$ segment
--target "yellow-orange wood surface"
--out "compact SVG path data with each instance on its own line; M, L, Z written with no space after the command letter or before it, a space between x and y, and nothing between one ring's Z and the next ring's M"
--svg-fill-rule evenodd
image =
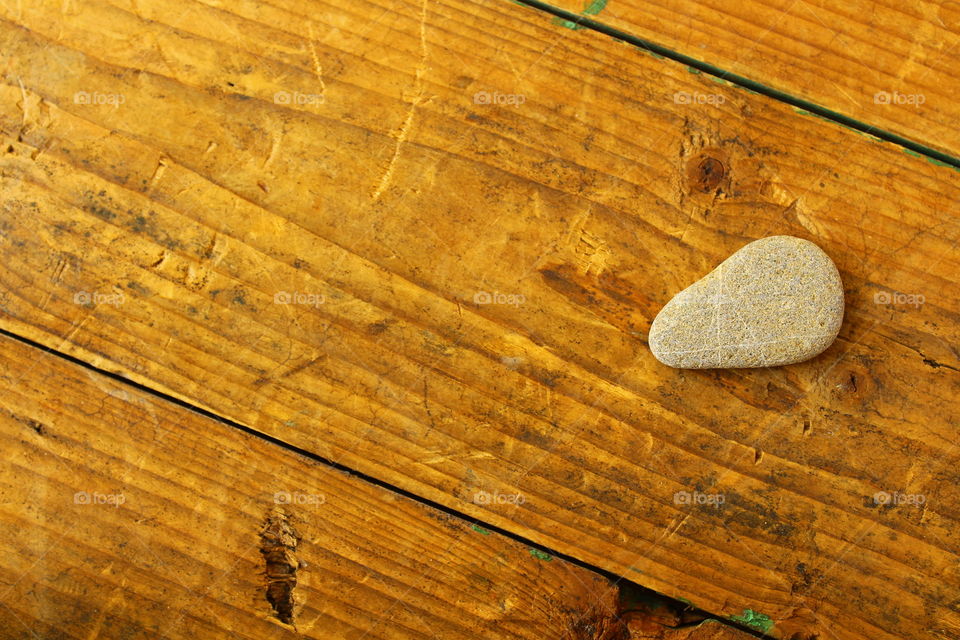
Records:
M950 154L960 157L960 93L956 79L960 56L960 4L954 0L859 0L843 2L820 0L671 0L656 2L645 0L610 0L604 3L579 0L553 0L547 3L577 13L594 4L590 18L741 76Z
M0 470L0 518L4 549L0 562L0 638L372 638L580 638L584 627L611 628L616 624L617 589L599 576L511 541L274 446L3 336L0 340L0 432L5 461ZM271 543L264 534L275 525L289 537L283 559L293 576L291 624L283 624L265 596L267 582L285 574L274 557L266 568Z
M503 1L215 2L35 2L0 6L0 144L0 293L1 327L665 593L780 638L892 639L957 637L960 624L958 397L960 393L957 173L759 96L725 86L600 35L556 26L547 15ZM668 299L751 239L779 233L811 238L837 262L846 289L847 315L837 343L811 362L769 370L677 371L657 363L644 342L651 320ZM723 506L677 503L680 492L724 495ZM723 95L718 104L678 103L676 93ZM878 496L923 496L923 503L883 503Z

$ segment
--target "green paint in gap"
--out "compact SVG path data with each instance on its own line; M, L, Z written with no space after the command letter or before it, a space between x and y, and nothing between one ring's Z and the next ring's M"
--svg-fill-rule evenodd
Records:
M725 85L729 84L725 79L710 75L709 78L716 83L723 85Z
M709 75L721 76L737 86L744 88L752 93L762 95L790 105L802 105L820 114L831 122L854 129L868 131L877 129L879 138L902 147L918 149L921 153L953 166L960 168L960 159L886 130L872 128L863 122L761 83L720 68L630 34L606 24L592 23L590 27L615 39L627 42L639 47L648 49L655 48L664 55L681 64L699 66ZM546 11L557 10L543 0L523 0L531 6ZM568 20L564 20L559 23L574 29L584 27ZM564 15L571 15L566 10L558 10ZM589 6L596 0L590 0Z
M838 125L858 135L866 137L874 142L882 142L882 140L870 134L845 124L836 121L819 114L795 107L792 109L799 114L816 118L834 125Z
M694 607L693 603L688 599L683 597L676 597L676 601L677 600L691 607Z
M584 8L583 15L598 15L606 6L608 0L590 0Z
M666 59L664 56L644 47L633 45L636 48L648 54L652 57L656 59L661 60Z
M482 534L483 535L490 535L491 533L490 531L478 526L479 525L472 525L471 528L475 531Z
M900 148L903 152L913 157L919 158L923 158L928 162L934 165L949 168L960 173L960 168L932 157L923 155L907 148ZM879 143L883 140L877 139Z
M692 74L699 75L703 74L702 73L701 71L693 67L687 66L687 71Z
M740 623L766 634L774 625L773 620L764 614L755 612L749 609L745 609L742 615L731 616L729 620Z
M536 558L547 562L552 561L553 557L550 555L537 549L531 548L529 550L531 556Z
M926 160L931 163L937 166L949 167L951 168L958 169L949 164L928 156L926 156Z
M557 17L552 20L552 24L574 30L579 30L584 28L583 26L574 22Z
M814 117L830 123L835 125L834 121L831 120L822 115L807 111L803 111L803 115ZM863 132L852 128L840 123L835 123L845 128L855 132L861 135Z
M875 143L881 143L884 141L877 137L865 132L854 129L850 127L846 127L845 125L841 125L862 136ZM911 151L909 150L904 148L904 151ZM918 157L921 154L917 154Z
M594 16L599 14L606 6L608 0L588 0L580 15L589 16ZM552 21L553 24L574 30L579 30L585 28L584 26L572 21L563 19L556 16Z

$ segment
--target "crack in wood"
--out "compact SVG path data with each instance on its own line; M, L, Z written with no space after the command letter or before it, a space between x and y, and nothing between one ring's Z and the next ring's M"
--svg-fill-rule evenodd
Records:
M297 572L300 567L300 563L294 553L301 538L291 523L291 517L279 508L275 508L268 515L260 532L260 553L264 556L266 585L265 596L279 621L293 625L295 603L294 590L297 584Z

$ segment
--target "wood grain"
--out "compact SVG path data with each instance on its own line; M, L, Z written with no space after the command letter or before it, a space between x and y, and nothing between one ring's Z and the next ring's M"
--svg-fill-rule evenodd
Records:
M583 639L582 630L591 626L610 630L609 640L626 639L625 623L619 619L618 589L600 576L514 542L310 460L8 338L0 336L0 431L5 460L0 470L0 517L4 551L0 565L0 636L4 638L438 638ZM290 583L296 581L284 597L290 617L281 622L284 607L273 608L265 596L266 584ZM645 617L657 634L675 632Z
M604 37L554 26L542 15L507 2L239 3L230 6L142 0L135 5L94 2L73 5L38 2L4 12L0 40L7 56L0 108L3 194L2 326L354 468L716 613L750 620L780 638L953 638L959 627L957 399L960 395L956 173L751 94L721 85ZM669 298L750 239L786 232L816 241L837 263L847 290L847 317L838 342L813 362L773 370L682 372L659 366L644 344L651 319ZM677 503L683 492L724 496L723 507ZM77 91L125 97L123 104L75 104ZM877 504L877 493L924 495L924 504ZM723 95L721 104L677 104L676 93ZM277 103L280 91L320 98Z
M960 155L960 102L954 78L960 59L960 3L953 0L902 3L895 0L862 0L840 3L823 0L745 0L731 3L723 0L670 0L662 3L639 0L609 0L592 19L689 56L885 130L890 131L956 157ZM551 0L548 4L580 14L587 3L581 0Z

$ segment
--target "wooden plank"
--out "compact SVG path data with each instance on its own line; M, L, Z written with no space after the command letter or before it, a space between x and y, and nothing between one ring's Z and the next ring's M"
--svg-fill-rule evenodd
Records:
M343 473L5 337L0 337L0 426L5 462L0 468L0 512L3 552L0 556L0 632L1 638L511 638L582 638L574 632L589 625L619 630L618 589L600 576L434 510ZM265 597L268 582L274 589L276 608ZM654 628L671 631L645 617Z
M32 3L0 25L0 39L10 61L0 106L4 194L2 326L589 562L784 637L889 638L952 637L957 628L957 420L958 375L957 186L954 172L654 59L594 33L568 31L513 3L378 1L347 6L241 3L224 8L163 2L71 4L66 22L59 3ZM658 365L643 340L659 306L749 239L784 232L813 239L838 262L848 295L847 320L836 345L812 362L774 370L679 372ZM723 507L677 504L682 491L724 494ZM924 505L877 505L872 496L880 492L925 495ZM677 105L676 92L723 95L722 104ZM77 91L126 97L123 105L74 103ZM295 105L274 102L278 91L325 97ZM725 168L718 183L701 176L706 157ZM514 296L483 305L482 291Z
M895 0L862 0L840 3L823 0L746 0L735 2L720 0L671 0L667 2L624 0L589 2L582 0L550 0L547 4L581 14L589 6L592 19L699 60L944 152L960 157L960 110L954 73L960 62L960 4L951 0L902 3Z

